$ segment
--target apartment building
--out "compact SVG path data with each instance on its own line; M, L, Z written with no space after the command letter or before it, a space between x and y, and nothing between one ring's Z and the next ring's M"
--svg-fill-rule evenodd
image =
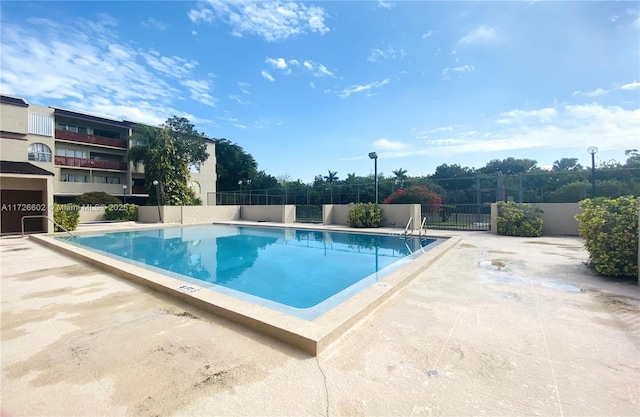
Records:
M2 234L19 232L21 228L21 217L27 215L46 215L52 218L54 202L70 202L85 192L102 191L124 200L138 204L145 204L148 198L143 165L135 165L127 161L127 152L131 144L131 138L139 124L129 121L112 119L60 108L31 105L21 98L0 95L0 180L2 216L0 224ZM208 194L216 191L216 171L215 144L213 140L207 140L207 146L210 157L202 166L192 167L189 185L206 205ZM50 230L46 220L29 219L24 222L27 230Z

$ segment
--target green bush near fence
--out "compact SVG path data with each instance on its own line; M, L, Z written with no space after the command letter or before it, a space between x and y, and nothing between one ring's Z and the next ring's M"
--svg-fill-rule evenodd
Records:
M512 202L498 202L497 230L499 235L530 237L538 237L542 235L542 231L543 221L540 216L543 211L538 206L531 204L519 204Z
M105 209L105 216L106 220L131 221L138 221L138 206L134 204L114 204L108 205Z
M600 275L638 277L638 212L640 205L640 197L627 196L614 199L601 198L587 199L579 202L583 212L575 216L579 223L579 235L585 239L585 246L590 256L588 266Z
M56 223L61 226L68 231L76 230L79 220L79 211L80 207L78 205L70 203L68 204L62 204L54 203L54 209L53 218ZM54 230L57 232L63 231L59 226L55 226Z
M358 204L351 203L349 206L349 211L347 219L347 222L350 227L359 228L363 228L378 227L382 221L382 211L378 204L370 203L356 203Z

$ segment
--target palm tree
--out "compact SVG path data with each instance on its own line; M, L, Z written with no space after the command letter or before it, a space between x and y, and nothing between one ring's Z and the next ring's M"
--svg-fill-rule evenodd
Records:
M561 158L560 160L556 160L552 166L553 171L573 171L582 169L582 166L578 162L578 158Z
M397 186L398 184L400 188L403 188L405 178L406 180L407 178L407 170L400 168L396 169L398 170L393 170L392 172L396 177L395 181L394 182Z
M333 172L329 170L328 171L328 175L324 176L324 178L327 182L332 183L338 181L337 171Z
M406 176L407 170L400 168L396 169L398 170L393 170L392 172L396 177L396 179L401 180L403 180L407 178L407 174Z

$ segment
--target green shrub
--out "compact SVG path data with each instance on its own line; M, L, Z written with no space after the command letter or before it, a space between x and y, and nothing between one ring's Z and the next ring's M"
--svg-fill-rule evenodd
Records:
M498 234L510 236L537 237L542 236L542 230L543 222L539 214L543 212L538 206L530 204L517 204L513 202L498 202L498 211L497 224Z
M105 209L105 216L106 220L133 221L138 221L138 206L134 204L114 204L108 205Z
M89 192L83 194L79 196L75 199L74 203L81 206L86 205L93 205L91 206L100 205L105 205L120 204L120 200L117 198L107 193L103 192Z
M68 204L60 204L54 203L54 221L58 224L63 227L68 231L76 230L79 220L79 211L80 207L78 205L70 203ZM57 232L64 231L57 226L53 229Z
M640 205L640 197L627 196L614 199L600 198L584 200L580 202L583 213L576 215L579 225L578 229L580 236L585 239L585 246L590 255L589 266L598 273L607 276L630 276L637 277L638 273L638 209Z
M360 203L356 204L352 203L349 206L349 210L347 222L350 227L360 228L371 227L378 227L382 221L382 210L377 204L371 203Z

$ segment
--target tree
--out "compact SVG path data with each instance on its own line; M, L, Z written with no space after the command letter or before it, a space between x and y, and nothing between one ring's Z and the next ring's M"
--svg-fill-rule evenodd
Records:
M216 139L217 176L217 191L234 191L238 189L238 181L242 180L245 183L250 180L254 180L257 175L257 164L253 156L245 152L243 148L227 139Z
M537 161L529 159L518 159L511 157L502 160L496 159L492 160L485 165L485 167L479 169L479 171L485 174L494 174L499 173L503 175L510 175L523 173L532 171L537 165Z
M397 170L393 170L392 172L395 176L397 180L403 180L407 178L407 170L406 170L402 168L398 168Z
M552 171L576 171L584 168L578 162L578 158L561 158L560 160L556 160L553 164Z
M324 178L326 182L333 183L339 180L338 176L337 175L337 171L333 172L329 170L328 171L328 175L324 176L323 178Z
M273 189L281 187L278 179L273 176L268 174L264 170L260 170L256 175L247 188L256 190Z
M640 168L640 154L637 149L628 149L630 150L625 150L625 156L629 156L625 164L625 167L630 168Z
M429 178L438 182L445 190L465 189L473 187L475 174L474 170L467 167L462 167L457 164L447 165L446 163L436 167L436 171Z
M130 148L127 156L129 160L135 163L143 163L145 171L145 186L149 196L149 204L176 205L190 205L201 204L201 202L187 185L189 177L189 164L198 165L206 161L209 155L206 151L206 136L194 129L194 125L185 118L174 116L158 127L154 127L143 125L141 131L133 137L135 145ZM159 181L159 187L154 186L153 181ZM160 195L156 195L159 188Z

